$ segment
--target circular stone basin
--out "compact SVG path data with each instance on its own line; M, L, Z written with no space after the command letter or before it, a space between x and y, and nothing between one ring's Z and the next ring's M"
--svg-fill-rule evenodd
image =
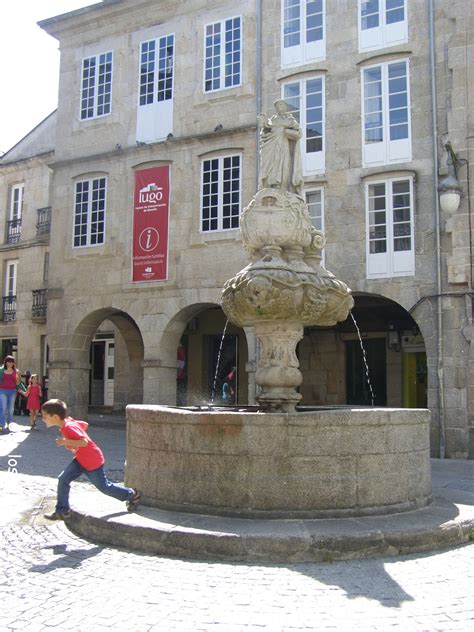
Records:
M294 413L264 413L253 407L193 407L185 408L145 405L127 406L127 459L125 473L125 484L142 490L143 504L164 509L239 517L294 517L321 518L393 513L422 507L431 503L431 477L429 435L430 412L425 409L361 408L342 407L303 409Z

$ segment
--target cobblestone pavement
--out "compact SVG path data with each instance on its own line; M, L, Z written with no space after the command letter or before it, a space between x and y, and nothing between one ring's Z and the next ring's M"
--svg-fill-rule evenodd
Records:
M438 553L327 564L233 564L192 561L136 554L91 544L72 535L62 523L46 524L41 514L54 506L55 477L69 457L54 445L55 430L42 429L33 433L25 432L27 421L20 419L10 435L0 436L0 489L3 502L0 514L0 599L0 630L49 631L53 630L94 631L205 630L226 632L263 630L414 631L474 630L474 546L469 545ZM121 480L125 446L125 431L118 429L94 428L91 433L105 449L110 477ZM89 485L79 481L74 485Z

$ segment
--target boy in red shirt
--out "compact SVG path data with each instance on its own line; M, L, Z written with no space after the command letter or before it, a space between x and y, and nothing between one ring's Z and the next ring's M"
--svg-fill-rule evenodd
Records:
M103 466L105 461L102 451L87 434L88 423L84 421L79 421L67 416L67 405L59 399L51 399L44 403L41 409L43 420L47 427L58 426L62 437L56 439L56 444L70 450L74 454L74 458L59 476L56 508L54 512L44 516L50 520L63 520L70 517L69 495L71 482L85 474L99 491L127 503L128 512L134 511L138 506L141 495L139 491L112 483L106 477Z

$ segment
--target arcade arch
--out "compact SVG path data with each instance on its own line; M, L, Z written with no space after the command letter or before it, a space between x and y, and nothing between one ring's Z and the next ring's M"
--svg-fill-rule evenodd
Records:
M247 338L252 334L228 322L226 317L219 305L210 303L200 303L186 307L173 317L163 331L159 347L159 354L166 366L174 364L175 370L171 377L174 389L173 404L184 405L201 405L222 403L222 395L223 385L229 374L233 371L231 388L233 395L231 403L246 404L253 391L249 384L253 363L248 360L253 360L252 353L248 350L254 348L254 344L249 344Z
M91 312L80 321L71 335L49 335L50 356L49 367L49 385L50 395L64 400L77 417L86 418L91 405L101 406L108 405L111 410L123 410L128 403L141 403L143 399L143 368L144 348L142 336L136 322L125 312L112 308L103 308Z
M428 407L428 393L427 349L421 327L404 307L392 300L378 295L360 294L354 293L355 306L352 311L362 339L364 351L361 346L358 332L351 315L344 321L332 327L310 327L305 329L305 336L299 345L298 352L303 379L301 390L303 397L301 405L372 405L396 407Z

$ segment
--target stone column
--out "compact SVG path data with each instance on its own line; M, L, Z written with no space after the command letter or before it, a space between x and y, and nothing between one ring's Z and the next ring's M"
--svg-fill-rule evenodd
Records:
M244 327L247 342L248 358L245 368L247 374L248 384L248 396L247 405L256 405L256 375L257 353L257 341L254 328L249 327Z
M302 395L295 390L302 382L302 375L299 369L299 364L296 354L296 345L303 337L303 325L297 322L264 321L255 323L256 335L262 345L256 375L256 381L263 391L257 396L257 400L262 408L269 410L282 410L286 412L294 411L296 405L301 399Z
M158 359L147 359L142 362L143 372L143 404L176 405L176 377L177 375L176 360L172 366L166 366L162 360Z
M62 400L67 404L69 413L75 418L86 420L88 414L89 392L89 383L90 363L84 364L75 363L73 367L69 361L58 361L49 362L49 382L48 397Z

